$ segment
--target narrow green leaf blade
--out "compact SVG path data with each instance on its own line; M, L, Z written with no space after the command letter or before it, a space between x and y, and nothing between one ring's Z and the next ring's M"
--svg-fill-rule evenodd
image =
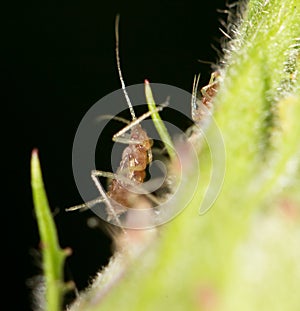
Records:
M64 260L67 254L67 251L62 250L59 245L55 224L51 212L44 187L40 165L37 150L33 150L31 161L31 181L35 214L36 214L41 242L42 253L45 284L46 291L45 292L45 310L50 311L57 311L62 310L62 302L65 286L63 279L63 268Z
M151 116L154 124L162 140L171 159L174 159L175 155L175 150L171 137L170 137L166 127L161 119L159 114L156 109L156 104L154 100L151 88L148 80L145 80L145 95L149 110L150 111L152 112Z

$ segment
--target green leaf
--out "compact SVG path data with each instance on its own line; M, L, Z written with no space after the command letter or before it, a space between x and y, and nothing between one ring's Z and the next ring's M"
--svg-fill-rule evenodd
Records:
M164 144L171 160L175 158L175 150L171 137L170 137L166 127L161 119L159 114L157 110L156 109L156 105L149 82L146 79L145 84L145 91L146 99L148 106L150 112L152 112L151 116L154 124Z
M63 267L66 256L70 253L70 249L62 250L59 245L55 224L51 212L44 187L40 165L37 150L33 150L31 161L31 181L35 214L37 218L39 232L40 236L45 284L46 289L44 298L45 302L45 311L58 311L62 310L62 302L64 293L66 289L66 284L64 283L63 272Z

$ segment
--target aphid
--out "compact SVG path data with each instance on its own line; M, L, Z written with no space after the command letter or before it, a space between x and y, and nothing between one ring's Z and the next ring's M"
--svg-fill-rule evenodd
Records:
M217 92L219 85L219 80L220 74L217 70L211 74L210 82L209 80L209 84L201 88L201 92L202 96L201 101L198 101L196 97L196 93L198 88L199 80L200 76L196 77L195 77L193 85L192 97L191 106L191 113L193 121L197 124L199 124L203 119L207 113L207 110L210 111L212 110L212 102Z
M148 165L152 160L152 141L139 123L154 113L154 111L149 111L137 118L127 91L122 74L119 53L119 35L118 31L119 19L118 15L115 22L116 54L116 58L118 73L123 93L125 97L131 115L132 121L127 123L125 127L113 136L113 141L128 144L122 154L122 158L116 173L107 172L95 170L91 171L91 177L101 195L94 200L67 209L68 211L80 209L88 209L101 202L105 202L108 221L113 220L114 223L122 227L119 216L127 211L127 208L139 208L139 205L146 205L150 208L154 208L153 202L159 205L160 203L156 196L141 190L144 190L143 185L146 175L146 169ZM194 80L191 105L192 118L196 125L191 130L189 141L193 144L197 145L199 140L199 130L207 118L207 109L212 110L211 103L217 91L219 81L218 80L219 73L216 72L212 74L209 84L201 89L202 97L201 101L197 101L196 96L199 81L199 77ZM99 177L105 177L111 179L107 193L99 181ZM172 188L176 183L172 182L165 185L172 192ZM155 108L156 112L162 110L163 106ZM146 200L150 204L144 204ZM115 118L122 121L122 118ZM168 189L164 194L169 193Z
M193 84L191 103L191 114L194 125L187 130L187 134L189 142L193 144L197 149L201 148L202 144L202 140L199 139L199 136L201 136L204 130L208 127L213 109L213 101L217 93L219 85L219 80L220 74L217 70L211 74L210 80L207 86L202 87L200 91L202 96L200 101L197 98L197 92L200 76L195 76Z
M68 208L67 211L90 208L100 202L105 202L107 208L108 220L115 220L117 224L121 226L118 216L125 212L127 207L133 207L137 198L140 194L130 190L137 188L143 183L146 176L146 170L147 166L152 160L152 154L151 149L152 145L152 141L148 136L146 132L141 126L140 122L150 116L153 112L148 111L138 118L136 116L123 79L120 63L119 50L119 36L118 32L119 16L117 16L115 22L116 56L117 66L119 77L124 95L131 114L132 120L129 124L113 136L113 141L128 144L122 154L122 158L118 168L115 174L113 173L94 170L91 173L91 177L100 193L100 197L96 199L83 204ZM112 179L108 187L107 194L105 191L98 178L99 177L106 177ZM146 194L154 201L157 200L150 194ZM164 107L157 107L156 111L160 111ZM130 130L130 134L126 133Z

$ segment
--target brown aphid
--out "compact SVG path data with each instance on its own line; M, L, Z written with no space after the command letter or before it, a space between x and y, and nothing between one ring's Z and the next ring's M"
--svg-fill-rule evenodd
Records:
M141 126L140 122L151 115L151 112L147 112L138 118L137 119L130 99L128 95L122 74L120 63L119 50L119 36L118 32L119 16L117 16L115 25L116 47L116 54L117 68L123 92L132 117L132 122L130 123L119 132L113 136L113 140L117 142L128 143L122 154L122 159L115 175L108 188L107 197L113 200L118 204L107 209L108 211L109 218L118 216L119 214L124 212L124 207L133 207L139 194L130 190L144 183L146 175L146 170L147 166L152 160L152 153L151 149L152 145L152 141L148 136L146 132ZM104 176L98 170L96 174L97 175ZM129 130L131 132L127 138L126 134ZM158 106L157 110L161 110L162 108Z
M152 140L148 137L146 132L142 128L140 124L132 126L128 142L129 144L123 151L119 167L117 171L108 188L107 196L122 206L129 207L133 207L134 202L139 194L133 193L130 189L134 187L137 187L143 183L146 176L146 170L147 166L152 160L152 151L151 153ZM123 212L115 207L116 214ZM109 209L107 213L111 214ZM110 215L111 218L114 215Z
M188 141L199 151L203 145L203 140L199 139L203 134L203 133L210 123L211 118L213 109L213 101L218 91L219 85L219 79L220 75L219 71L216 71L211 74L210 80L207 86L202 87L200 91L202 95L201 99L197 99L197 93L199 81L200 76L197 77L195 76L193 85L191 103L191 114L194 125L189 128L186 133L188 137Z
M200 101L197 101L196 96L199 80L199 76L194 80L192 96L191 108L192 110L191 112L193 121L197 124L201 122L207 113L206 114L207 108L210 112L212 109L212 102L218 90L219 84L219 79L220 75L219 71L216 71L211 74L210 82L209 80L209 84L201 88L201 91L202 97Z
M121 227L119 215L125 212L127 208L133 207L137 208L137 201L143 195L138 192L145 179L147 166L152 160L152 154L151 149L152 145L152 141L148 136L146 132L141 126L140 122L150 116L153 113L149 111L137 118L136 117L133 107L127 92L121 70L119 54L119 37L118 32L119 16L117 16L115 25L116 47L116 54L117 68L123 92L132 117L132 121L127 123L125 127L113 136L113 141L123 143L128 145L124 150L122 154L122 158L116 173L107 172L95 170L91 171L91 177L100 193L100 197L88 202L67 209L68 211L80 209L88 209L101 202L105 203L108 216L108 221L113 219ZM111 179L107 193L105 191L98 178L99 177L106 177ZM149 194L144 195L156 202L154 197ZM162 110L162 107L157 107L156 111Z

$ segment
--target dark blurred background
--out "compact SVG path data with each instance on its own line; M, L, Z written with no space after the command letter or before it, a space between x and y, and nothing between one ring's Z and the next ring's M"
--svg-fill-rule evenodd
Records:
M104 230L88 228L87 221L92 213L65 213L64 208L82 202L73 179L71 158L73 139L78 125L85 112L99 99L120 87L115 58L114 25L116 14L120 13L120 52L123 74L127 85L142 83L146 77L151 82L170 84L191 92L194 74L201 73L201 86L207 84L212 70L210 62L218 63L221 50L220 41L223 36L219 29L221 20L226 20L227 15L217 11L226 9L225 0L205 1L174 0L152 1L90 1L79 2L67 1L30 1L12 8L7 13L3 12L5 25L2 29L1 85L2 121L4 125L2 154L7 156L9 162L4 161L5 181L5 197L9 199L3 206L4 214L2 222L6 233L3 239L9 243L4 252L13 265L12 272L17 274L10 279L18 279L8 289L18 286L17 299L9 300L9 310L31 310L29 282L32 278L40 273L39 239L36 221L33 211L30 183L30 156L33 148L38 148L48 197L56 221L61 247L72 247L73 255L67 260L66 277L74 280L79 290L85 287L100 268L106 264L111 254L111 240Z

